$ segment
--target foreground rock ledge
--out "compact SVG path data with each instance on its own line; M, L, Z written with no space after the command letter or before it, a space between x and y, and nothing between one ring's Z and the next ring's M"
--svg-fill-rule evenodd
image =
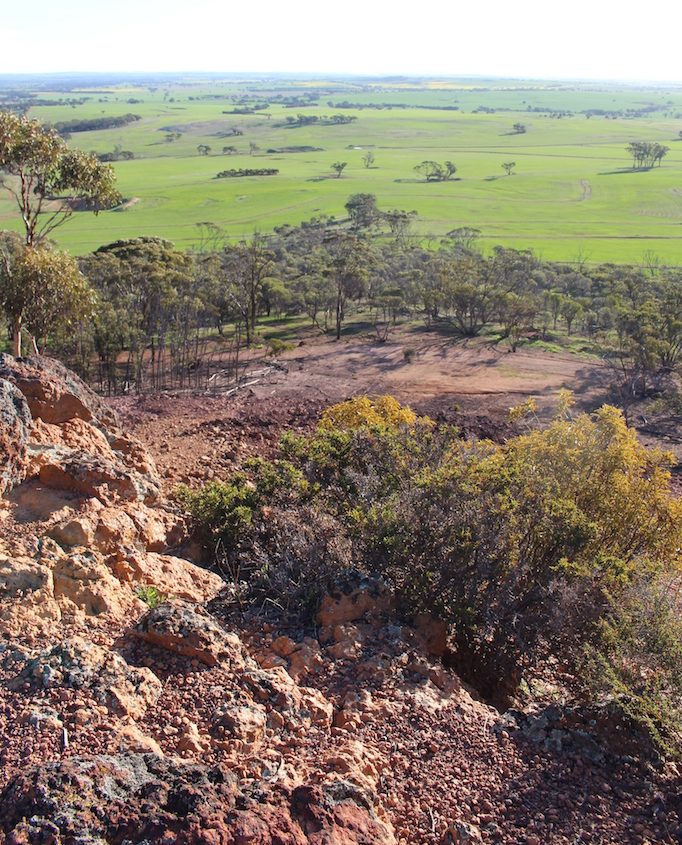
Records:
M376 817L358 787L340 780L332 784L303 784L291 790L259 781L240 787L235 777L221 766L212 768L150 754L103 756L90 760L78 759L45 765L15 777L0 797L0 830L5 834L8 845L32 845L36 843L107 845L123 841L195 845L390 845L396 842L390 830Z

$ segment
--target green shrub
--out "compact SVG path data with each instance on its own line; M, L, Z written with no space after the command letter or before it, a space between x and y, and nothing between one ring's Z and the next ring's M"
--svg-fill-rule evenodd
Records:
M205 547L214 548L220 544L228 548L238 545L251 524L256 510L260 507L261 499L254 483L248 480L244 473L235 473L228 482L216 481L211 482L198 491L193 491L184 485L177 489L177 497L189 513Z
M136 590L136 596L140 599L152 609L155 608L166 600L166 596L158 591L156 587L149 585L141 585Z
M679 580L643 575L633 581L626 590L610 603L609 611L598 622L598 637L587 648L587 680L595 697L614 702L629 718L645 729L660 752L667 756L679 759L682 754L682 622L678 600Z

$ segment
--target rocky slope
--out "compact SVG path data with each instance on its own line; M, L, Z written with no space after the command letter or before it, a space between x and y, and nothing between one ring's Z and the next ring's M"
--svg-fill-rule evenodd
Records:
M680 779L674 766L653 768L634 759L626 725L609 725L613 736L598 731L599 714L576 714L557 707L533 714L500 713L476 698L445 665L446 629L435 619L397 620L390 590L380 582L356 580L325 599L311 630L255 617L235 627L220 577L173 552L185 538L183 518L163 496L163 482L145 448L121 430L111 409L73 375L52 361L0 358L0 484L4 497L0 520L0 842L65 845L204 843L211 845L351 845L491 842L495 843L680 842Z

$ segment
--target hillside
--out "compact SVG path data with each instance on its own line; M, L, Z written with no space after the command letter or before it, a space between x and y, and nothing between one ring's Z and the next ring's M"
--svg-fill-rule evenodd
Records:
M10 845L145 842L279 845L473 843L677 842L679 834L679 769L662 763L640 735L607 708L585 709L547 702L504 710L492 707L454 672L446 627L433 616L404 617L389 582L355 572L329 584L307 625L295 607L284 613L273 604L236 609L230 575L206 570L177 503L167 498L175 483L170 468L191 467L198 434L240 465L247 455L271 454L281 431L311 432L325 402L310 403L294 390L266 403L267 385L235 400L121 400L123 419L63 367L40 357L16 361L5 355L0 364L3 404L0 442L4 458L0 606L5 642L0 648L0 765L0 837ZM216 453L190 481L196 487L206 477L228 477ZM458 422L500 436L499 422L464 414ZM149 440L163 468L160 473L145 446L129 434L131 428Z

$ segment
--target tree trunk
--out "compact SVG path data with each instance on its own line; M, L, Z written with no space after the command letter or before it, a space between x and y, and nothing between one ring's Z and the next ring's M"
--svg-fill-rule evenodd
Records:
M22 320L21 316L15 316L12 321L12 353L14 357L21 357L22 351Z

